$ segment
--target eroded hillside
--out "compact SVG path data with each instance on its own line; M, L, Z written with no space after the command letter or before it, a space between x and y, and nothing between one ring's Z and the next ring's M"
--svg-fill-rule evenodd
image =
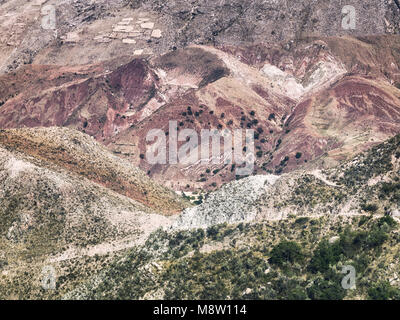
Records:
M28 66L0 78L3 85L1 92L0 125L5 128L48 126L64 126L76 129L94 137L116 154L128 159L131 163L141 168L152 178L176 190L187 191L213 189L236 178L232 165L209 163L151 165L144 156L149 147L146 138L151 129L160 129L169 135L169 121L176 121L179 130L193 129L200 133L202 129L232 130L239 129L255 129L255 174L279 174L299 168L330 167L398 133L400 96L399 83L399 41L397 36L375 36L377 37L308 39L269 46L261 45L241 47L223 46L218 48L207 46L192 46L146 60L135 59L127 63L112 61L95 65L63 68ZM200 143L197 148L198 153L204 146Z
M398 239L399 191L399 135L335 168L323 171L295 172L279 176L256 176L233 182L206 197L203 204L187 210L174 222L163 217L149 215L142 206L86 180L76 180L59 172L50 174L49 169L40 169L26 158L10 159L16 156L2 150L3 172L7 182L3 189L16 197L24 197L24 202L14 202L12 215L1 215L9 227L1 235L2 255L0 296L6 298L121 299L206 299L395 299L399 297ZM357 271L357 290L345 290L341 285L343 266L352 265ZM51 266L56 270L57 286L55 290L43 290L40 284L45 266ZM77 193L83 188L91 188L78 196L70 193L72 202L61 213L62 194L67 182L73 184ZM137 242L109 242L109 237L121 237L119 232L128 231L131 238L133 225L139 227ZM57 241L41 247L41 240L51 238L52 232L57 232ZM89 197L102 192L102 210L98 211L99 200L92 202ZM10 207L11 196L4 197L2 208ZM134 210L136 215L123 211L117 213L121 204L125 210ZM93 238L80 238L81 232L93 234ZM75 203L81 199L88 205L83 208ZM118 229L115 224L121 217L124 222ZM80 228L69 229L74 222L79 222ZM103 219L110 219L111 225L102 224ZM35 205L32 199L41 200L40 206ZM70 246L55 249L54 244ZM74 236L69 243L64 235ZM27 185L25 178L35 182ZM162 227L148 236L158 226ZM133 221L132 227L125 221ZM93 243L81 242L93 239Z

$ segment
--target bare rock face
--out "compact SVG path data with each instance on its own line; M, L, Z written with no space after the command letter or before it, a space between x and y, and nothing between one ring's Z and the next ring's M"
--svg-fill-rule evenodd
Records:
M399 203L398 198L394 197L390 199L383 196L379 197L379 191L386 186L396 185L398 180L400 159L400 134L383 143L332 169L307 171L298 170L281 176L267 175L253 176L229 183L208 195L203 203L195 207L186 209L173 224L171 228L180 229L207 228L224 223L229 224L277 220L285 219L291 216L310 217L324 216L331 220L338 216L355 216L367 211L365 207L365 199L379 204L374 210L381 213L398 212ZM332 243L337 241L338 237L334 237L328 240Z

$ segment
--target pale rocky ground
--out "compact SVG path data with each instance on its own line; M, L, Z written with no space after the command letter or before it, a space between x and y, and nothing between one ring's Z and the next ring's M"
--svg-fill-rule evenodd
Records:
M162 28L157 17L151 11L133 10L127 6L127 2L122 0L102 1L70 1L41 0L28 2L22 0L4 1L0 5L0 27L2 31L2 35L0 39L1 59L0 72L11 71L22 64L30 63L39 64L61 64L65 65L84 64L109 60L119 56L147 56L153 53L153 45L157 48L157 44L163 36ZM42 28L48 14L47 7L52 5L56 12L55 29Z
M204 228L223 223L251 222L255 219L258 211L255 205L257 199L268 191L280 177L272 175L266 175L264 176L253 176L229 183L213 193L209 194L205 202L196 207L187 209L182 213L174 224L174 228L180 229L181 228Z

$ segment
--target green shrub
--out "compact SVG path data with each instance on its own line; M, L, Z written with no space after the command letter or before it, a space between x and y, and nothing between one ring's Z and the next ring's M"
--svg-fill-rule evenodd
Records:
M206 230L207 237L211 238L213 240L220 240L222 239L222 235L221 231L224 227L226 225L222 224L221 225L217 225L211 226Z
M315 280L312 286L307 289L307 293L310 299L315 300L341 300L346 296L346 292L341 286L341 282L339 278L332 281L325 279L319 279Z
M366 240L368 236L368 232L360 231L356 232L352 231L348 228L347 227L341 235L340 234L340 239L339 243L342 251L345 256L349 258L351 258L360 251L361 248L366 245Z
M362 210L366 211L367 212L376 212L378 210L378 206L375 204L370 203L368 204L362 204L361 206Z
M306 300L307 298L307 294L305 288L303 288L299 286L298 286L293 289L287 292L287 299L290 300Z
M368 289L368 295L370 299L375 300L385 300L398 299L400 298L399 293L400 295L399 289L397 289L391 286L389 282L385 281L379 283Z
M300 245L295 242L286 241L282 241L271 250L269 261L270 263L281 267L288 263L302 262L304 257Z
M335 244L331 244L326 240L322 240L319 244L315 251L313 256L309 264L309 270L314 273L321 272L326 272L330 267L338 262L342 253L342 249L339 242L333 243Z
M308 222L309 220L309 218L307 217L300 217L296 219L294 223L297 225L302 225Z
M378 220L378 226L381 227L386 224L387 225L392 228L396 226L397 224L397 222L390 216L384 216Z
M380 246L388 239L388 235L384 230L376 228L374 228L368 235L367 240L367 244L369 248L375 248Z

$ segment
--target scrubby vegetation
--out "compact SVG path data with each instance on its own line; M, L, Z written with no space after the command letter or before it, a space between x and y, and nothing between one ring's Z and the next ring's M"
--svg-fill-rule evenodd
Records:
M394 169L392 159L393 161L392 155L399 160L400 142L400 135L398 135L384 143L374 147L367 152L363 153L356 157L351 161L344 164L330 171L329 171L331 178L341 185L343 185L349 188L356 188L359 184L368 182L369 179L385 174Z
M21 297L48 299L68 298L77 299L320 299L400 299L400 251L399 224L395 214L399 208L399 136L337 168L318 172L304 172L287 176L255 200L258 209L265 209L289 212L282 220L257 220L253 223L225 223L192 230L160 229L150 235L144 245L102 256L87 257L81 256L54 263L58 275L56 291L42 290L38 281L47 251L37 243L51 244L63 251L64 242L45 241L54 237L65 224L63 210L37 215L38 226L50 226L51 230L39 228L31 232L25 232L23 237L15 232L15 240L24 240L24 245L12 247L5 234L16 220L19 206L24 205L24 198L13 191L14 198L5 191L8 201L0 212L3 218L2 231L4 235L0 240L0 272L19 266L12 276L0 277L0 298ZM83 248L101 243L110 237L106 223L87 207L86 215L75 228L74 239L67 239ZM356 288L344 290L342 282L346 265L354 267ZM34 190L41 193L46 199L38 198L44 210L50 197L39 185ZM207 201L208 194L196 196L183 196L190 201ZM346 203L352 214L337 214ZM222 173L208 168L206 175ZM82 237L89 232L94 237Z
M398 223L391 217L376 218L363 216L361 217L329 221L325 218L314 219L304 218L291 218L281 223L255 224L221 225L202 230L170 232L159 230L151 236L142 250L134 250L116 259L100 275L101 281L90 280L82 287L74 291L71 297L81 297L95 299L133 299L144 298L187 299L348 299L356 298L375 299L398 299L400 293L398 281L393 282L393 273L397 273L388 257L399 252ZM344 276L341 272L344 265L354 266L356 273L356 290L345 290L341 283Z

